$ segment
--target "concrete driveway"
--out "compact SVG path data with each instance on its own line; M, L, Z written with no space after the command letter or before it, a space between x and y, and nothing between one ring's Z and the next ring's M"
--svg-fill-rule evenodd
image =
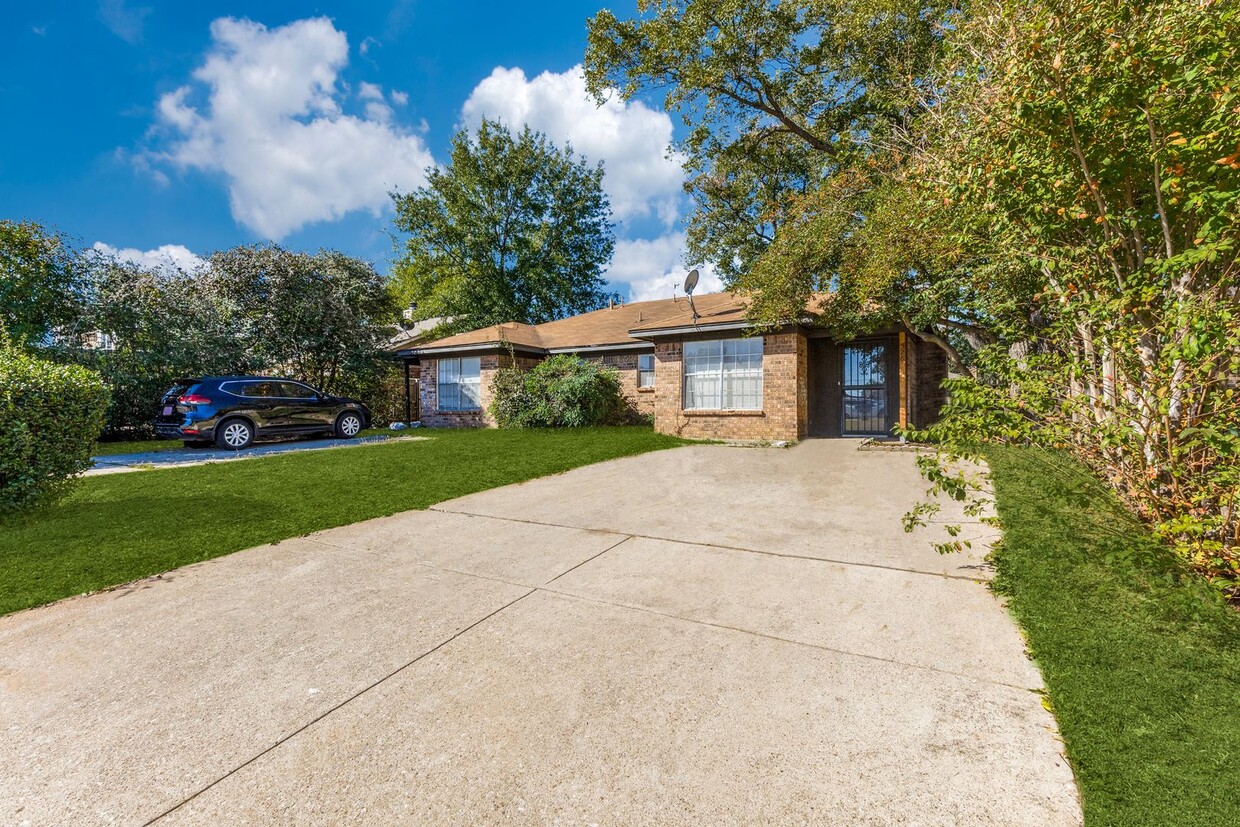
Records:
M898 517L924 489L908 453L859 452L851 441L812 441L788 450L694 446L621 460L232 555L126 587L0 618L0 824L584 824L1076 825L1081 820L1074 782L1017 630L984 586L980 556L939 558L924 535L904 535ZM975 522L966 533L983 540L992 530Z

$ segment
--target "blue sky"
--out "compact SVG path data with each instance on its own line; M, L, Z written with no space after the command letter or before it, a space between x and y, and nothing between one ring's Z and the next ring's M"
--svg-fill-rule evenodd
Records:
M416 188L426 165L444 161L452 132L485 116L529 125L607 165L607 186L616 212L618 245L609 279L633 299L667 297L684 272L682 171L665 152L680 123L653 101L595 105L584 95L578 68L585 48L585 21L601 7L595 3L484 4L398 0L384 3L169 3L104 0L27 4L9 15L0 38L0 101L7 125L0 133L0 217L41 220L88 246L98 244L147 262L271 239L298 250L332 247L370 259L385 271L391 258L389 190ZM635 14L634 2L608 5L621 18ZM702 287L717 286L708 272Z

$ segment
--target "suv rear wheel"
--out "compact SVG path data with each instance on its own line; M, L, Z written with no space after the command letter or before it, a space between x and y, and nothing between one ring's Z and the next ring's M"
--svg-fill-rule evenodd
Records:
M254 436L254 430L247 420L236 418L226 420L217 427L215 441L219 447L228 450L240 450L247 447L252 443Z
M359 434L363 427L363 423L360 415L351 411L347 411L338 417L335 428L335 433L338 438L354 438Z

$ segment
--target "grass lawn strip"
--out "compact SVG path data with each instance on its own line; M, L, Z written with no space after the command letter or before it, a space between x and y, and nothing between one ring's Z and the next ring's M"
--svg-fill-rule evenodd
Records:
M0 614L123 583L254 546L411 509L419 509L466 494L560 472L591 463L681 445L685 441L642 427L550 430L440 430L431 440L397 441L354 451L308 451L269 456L262 462L229 462L140 473L93 476L82 480L69 497L58 504L0 523Z
M995 554L997 591L1008 596L1010 608L1024 630L1041 671L1082 793L1086 827L1146 825L1164 827L1240 824L1240 616L1198 579L1184 574L1177 562L1083 467L1061 455L1033 449L996 448L987 452L1005 539Z

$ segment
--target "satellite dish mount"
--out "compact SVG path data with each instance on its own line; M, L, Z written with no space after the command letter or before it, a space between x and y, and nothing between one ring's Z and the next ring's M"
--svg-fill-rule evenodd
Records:
M695 325L699 317L693 299L693 292L697 285L699 280L699 270L695 268L688 273L684 282L683 288L689 300L692 313L693 322Z

